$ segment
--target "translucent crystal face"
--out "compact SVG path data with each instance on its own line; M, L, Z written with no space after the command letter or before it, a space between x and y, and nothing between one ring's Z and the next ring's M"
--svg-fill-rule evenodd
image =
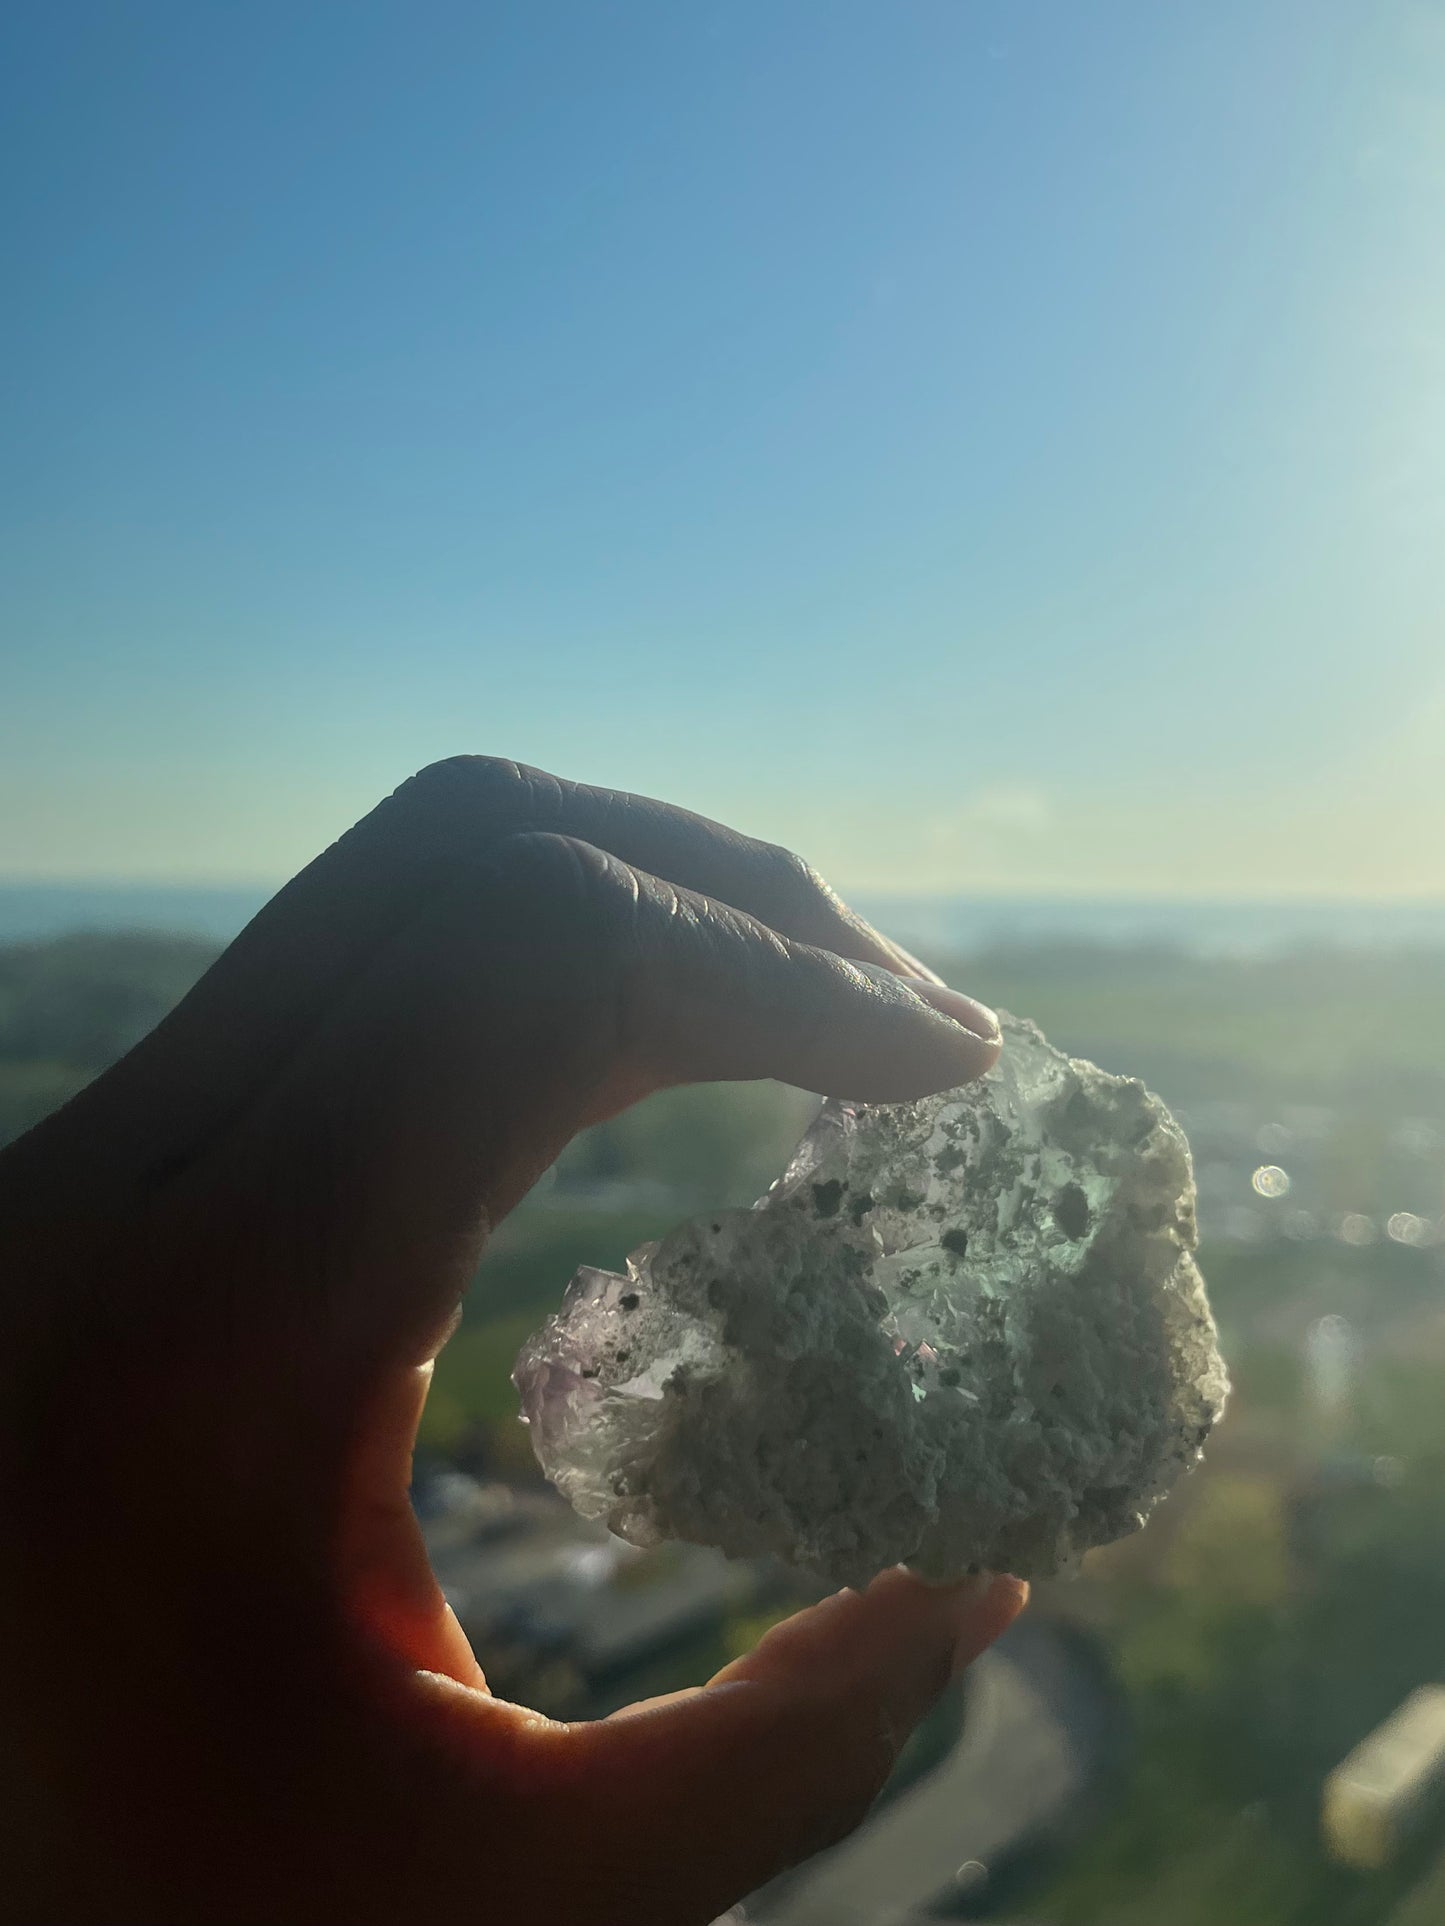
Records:
M824 1105L785 1174L754 1209L701 1217L633 1255L626 1275L579 1271L557 1315L524 1347L515 1375L542 1467L577 1508L640 1545L679 1536L743 1555L774 1553L839 1583L858 1584L897 1561L939 1580L982 1567L1039 1576L1136 1527L1198 1449L1222 1407L1227 1386L1193 1253L1193 1182L1183 1134L1143 1086L1062 1056L1031 1025L1005 1017L1001 1064L979 1083L910 1105Z

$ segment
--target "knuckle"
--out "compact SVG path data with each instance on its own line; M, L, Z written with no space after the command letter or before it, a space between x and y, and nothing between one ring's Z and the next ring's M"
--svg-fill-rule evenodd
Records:
M528 831L511 836L498 846L494 859L497 870L505 878L549 888L565 896L584 890L591 867L587 859L590 852L574 839L548 831Z
M547 831L532 831L510 837L496 850L496 875L508 893L521 897L527 909L540 914L548 927L569 942L585 941L592 952L622 953L636 925L639 891L637 875L610 855L579 839Z
M835 902L834 893L816 868L796 852L784 845L770 844L766 846L766 858L772 873L774 889L780 901L785 903L811 905Z
M505 758L482 755L459 755L432 762L410 778L397 792L395 800L426 811L449 815L461 813L494 821L499 828L537 818L554 811L563 789L559 781L542 770Z
M527 1009L548 1008L556 1028L551 1044L559 1051L582 1049L588 1063L615 1062L620 1052L630 959L636 946L637 878L622 864L584 841L548 831L527 831L503 839L490 853L476 898L476 913L486 927L488 949L506 959Z

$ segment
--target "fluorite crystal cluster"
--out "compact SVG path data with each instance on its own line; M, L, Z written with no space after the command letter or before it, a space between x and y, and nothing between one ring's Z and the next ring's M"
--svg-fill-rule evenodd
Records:
M1045 1576L1135 1528L1200 1450L1228 1389L1194 1252L1194 1191L1187 1145L1176 1123L1142 1085L1061 1055L1031 1024L1005 1017L1002 1060L979 1082L916 1103L863 1107L827 1102L782 1177L754 1209L721 1211L687 1223L631 1257L626 1275L580 1270L558 1312L526 1345L514 1373L540 1464L576 1508L638 1545L683 1538L739 1555L774 1554L840 1584L859 1584L898 1561L937 1581L982 1568Z

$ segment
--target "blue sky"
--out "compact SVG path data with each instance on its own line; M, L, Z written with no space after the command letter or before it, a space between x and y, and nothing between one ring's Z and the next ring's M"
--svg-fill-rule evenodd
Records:
M841 882L865 889L1250 895L1445 894L1445 9L1390 0L1228 0L1171 8L1134 0L739 0L107 4L19 2L0 25L7 416L0 621L0 875L227 879L283 876L423 761L485 749L680 801L801 847Z

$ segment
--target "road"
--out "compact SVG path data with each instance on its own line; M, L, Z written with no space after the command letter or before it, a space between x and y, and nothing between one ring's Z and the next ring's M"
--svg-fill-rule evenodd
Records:
M1047 1624L1024 1619L972 1668L961 1737L939 1766L876 1811L860 1830L802 1870L748 1901L742 1917L758 1926L897 1926L931 1916L946 1918L966 1892L987 1883L988 1869L1058 1829L1086 1801L1118 1750L1117 1703L1106 1682L1081 1662L1071 1644Z

